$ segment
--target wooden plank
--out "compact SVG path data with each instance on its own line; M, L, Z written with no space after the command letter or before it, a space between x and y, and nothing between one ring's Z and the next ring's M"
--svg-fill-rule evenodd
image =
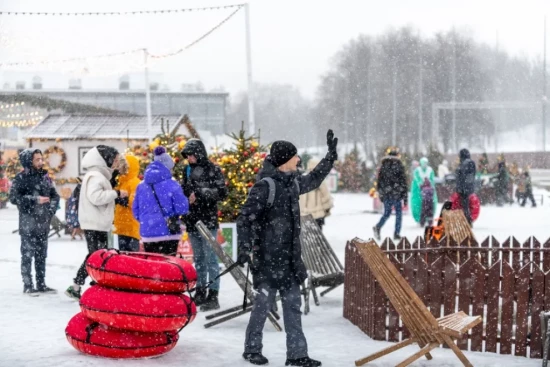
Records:
M471 253L469 252L459 252L457 258L459 259L457 265L461 266L463 264L471 257ZM469 248L470 243L469 238L465 238L459 245L459 247L465 248Z
M438 249L441 245L433 236L426 245L427 248ZM439 257L439 254L434 252L428 252L426 258L428 265L432 264L436 257ZM420 239L424 241L422 238Z
M522 266L524 266L533 262L533 260L535 253L529 252L531 251L523 251L521 252L522 256ZM533 237L529 237L522 245L521 248L523 248L527 250L531 248L532 244L532 241ZM530 266L531 271L532 273L532 266Z
M526 265L518 271L515 285L516 299L517 301L516 318L515 350L514 354L517 356L527 356L527 350L528 318L529 293L530 279L530 265Z
M472 265L471 281L472 285L470 296L471 296L472 311L470 315L473 316L480 316L483 318L484 314L486 281L485 276L486 272L486 268L481 265L476 259L472 258L474 261ZM471 350L481 352L483 344L483 322L478 324L478 325L471 329Z
M374 315L373 313L374 321L374 333L373 340L386 340L386 302L387 302L386 295L379 282L377 281L375 284L375 289L373 303L374 301Z
M428 279L428 266L424 259L422 255L417 254L416 259L416 265L415 288L414 286L415 291L425 305L428 303L429 296L428 285L429 280Z
M399 321L400 317L397 311L391 302L387 302L389 303L388 308L388 341L396 342L399 341ZM389 259L392 264L398 269L401 267L397 260L394 256L390 256Z
M351 244L349 241L346 243L344 260L345 267L344 276L344 286L343 309L343 317L348 320L350 320L350 287L351 289L350 278L351 263L350 248Z
M543 257L541 252L534 252L533 254L533 258L532 260L539 268L542 267L542 261ZM542 246L540 242L535 237L531 237L532 247L534 249L540 249Z
M489 253L481 252L480 253L481 259L481 263L484 267L489 268L491 264L490 263L490 259L491 257ZM489 248L490 238L491 237L488 237L481 243L480 247L485 248Z
M530 358L542 358L541 326L541 321L539 315L544 309L545 276L539 266L535 264L533 272L531 285L532 293L531 316L531 330L530 353Z
M443 270L444 268L444 280L443 278L444 286L443 285L444 293L443 291L444 298L444 315L448 315L455 312L456 299L457 281L457 273L455 264L449 257L445 256L444 259Z
M513 252L512 257L512 267L516 273L517 274L523 266L521 259L521 253L516 251L517 252ZM515 237L511 237L510 240L510 247L513 248L521 248L521 244Z
M464 264L460 266L459 271L459 278L458 285L459 283L458 309L459 313L461 311L468 314L470 309L472 288L474 285L471 278L472 271L473 259L468 259ZM457 341L457 346L462 350L468 350L468 336L462 338Z
M492 260L491 264L495 264L499 259L502 260L500 250L494 250L492 254ZM499 249L502 247L501 246L498 240L493 236L491 236L491 247L495 249Z
M416 266L416 256L410 256L407 260L403 265L403 269L402 274L407 282L414 290L415 286L415 277L414 270ZM412 336L409 331L403 323L403 340Z
M491 267L488 272L487 284L485 288L486 293L487 305L486 330L486 344L485 351L495 353L497 352L497 342L499 322L499 300L500 280L500 276L502 264L502 261L498 260Z
M500 354L512 354L513 311L514 302L514 290L515 274L512 267L505 261L503 261L502 268L502 278L501 287L502 299L501 324L500 349Z
M443 302L443 276L442 272L443 266L443 257L440 256L432 262L430 267L431 271L429 281L429 303L430 311L435 318L441 317L441 306Z
M510 238L507 238L501 245L502 251L501 249L502 256L502 260L510 265L513 264L512 260L510 256L510 251L505 250L508 249L511 247L511 242Z
M550 270L550 256L544 256L542 261L543 263L542 271L547 272ZM544 243L543 248L548 249L550 249L550 238Z

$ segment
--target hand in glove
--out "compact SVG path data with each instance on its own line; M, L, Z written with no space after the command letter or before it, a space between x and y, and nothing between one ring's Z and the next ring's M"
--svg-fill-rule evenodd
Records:
M327 140L328 152L326 156L326 160L334 161L338 160L337 146L338 142L338 138L334 138L334 134L332 130L330 128L327 133Z
M237 259L237 263L238 263L240 267L244 267L245 264L251 262L251 258L249 254L244 252L242 252L238 255Z

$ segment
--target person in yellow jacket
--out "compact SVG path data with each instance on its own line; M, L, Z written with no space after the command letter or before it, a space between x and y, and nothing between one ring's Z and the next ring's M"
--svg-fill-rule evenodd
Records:
M142 182L138 177L140 167L138 158L132 155L126 155L125 157L128 164L127 173L121 172L117 179L117 184L115 189L120 190L124 190L128 192L128 197L116 200L114 224L115 228L114 233L118 235L119 250L123 251L139 251L139 241L140 237L139 230L139 222L134 219L132 211L132 206L137 186Z
M333 207L333 200L331 195L325 182L323 182L317 189L299 196L300 212L302 216L309 215L311 214L321 229L325 223L325 218L330 215L330 211ZM319 161L312 158L307 163L307 172L310 172L318 165Z

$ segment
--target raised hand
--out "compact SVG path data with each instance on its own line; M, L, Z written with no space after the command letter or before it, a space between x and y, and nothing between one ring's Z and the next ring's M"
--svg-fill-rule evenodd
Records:
M338 142L338 138L335 138L333 132L330 128L327 133L327 140L328 152L326 158L327 159L332 161L336 161L338 159L337 146Z

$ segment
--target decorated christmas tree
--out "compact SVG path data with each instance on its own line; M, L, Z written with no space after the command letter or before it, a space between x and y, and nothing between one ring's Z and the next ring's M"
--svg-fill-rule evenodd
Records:
M346 154L343 162L336 165L336 169L340 174L339 185L342 190L349 192L360 192L363 185L362 171L361 168L361 161L359 157L358 151L355 147L350 153Z
M488 156L486 152L484 152L479 159L478 165L478 169L481 174L488 174L489 172L489 160Z
M226 184L228 188L228 195L227 199L219 204L219 208L218 217L221 222L235 222L241 207L245 202L249 191L256 181L256 176L262 166L266 154L263 147L261 147L256 137L246 135L243 126L237 136L234 132L230 136L234 141L233 147L222 152L214 153L210 158L215 164L219 165L226 180Z

